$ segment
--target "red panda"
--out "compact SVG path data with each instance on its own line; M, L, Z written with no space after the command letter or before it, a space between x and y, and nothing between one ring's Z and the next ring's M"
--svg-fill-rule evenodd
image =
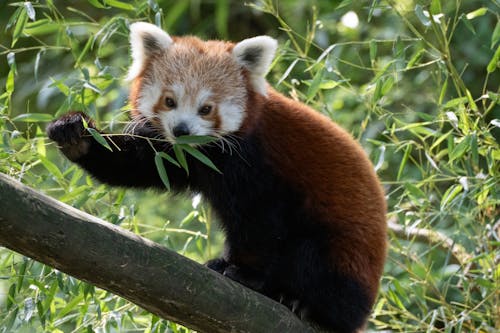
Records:
M188 157L189 175L171 163L164 163L174 191L200 192L214 208L226 237L224 252L220 258L209 261L207 266L286 305L299 316L336 332L355 332L363 329L376 297L386 255L386 207L383 191L372 166L363 149L348 133L329 119L301 103L288 98L271 88L264 78L276 51L277 42L270 37L260 36L233 43L221 41L203 41L195 37L173 37L154 25L134 22L131 26L132 63L127 78L132 81L130 100L133 110L131 135L113 137L113 151L109 151L85 134L82 117L94 128L92 121L82 113L71 113L50 124L47 129L48 136L57 143L64 154L99 180L110 185L161 189L163 185L154 162L155 150L170 153L177 137L184 135L209 135L217 138L216 142L197 147L220 169L220 174L196 160ZM144 138L162 138L151 145Z

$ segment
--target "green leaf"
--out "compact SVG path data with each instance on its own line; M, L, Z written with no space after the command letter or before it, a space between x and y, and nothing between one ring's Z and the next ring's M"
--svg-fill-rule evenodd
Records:
M440 106L443 102L444 98L445 98L448 85L448 77L447 77L444 82L441 89L438 101L438 103Z
M389 76L385 81L382 86L380 91L382 96L386 95L392 88L394 84L394 80L395 81L393 76Z
M179 163L174 159L166 153L164 152L158 152L157 154L159 155L166 160L171 163L178 167L181 167Z
M12 119L13 121L28 122L49 122L53 120L54 120L54 116L52 114L38 113L24 113L26 114L21 114L17 116Z
M216 138L211 136L196 136L184 135L176 138L176 143L179 144L201 144L199 145L205 144L216 141Z
M89 3L95 7L100 9L104 9L107 7L103 5L97 0L88 0Z
M45 53L45 50L42 50L38 52L35 59L34 70L34 77L36 82L38 82L38 77L39 67L41 56L41 55Z
M89 38L86 43L83 49L80 53L75 63L74 68L78 68L81 62L84 57L88 52L93 42L93 38Z
M462 186L457 184L450 187L447 190L444 194L441 201L440 206L441 210L443 210L459 193L463 190Z
M163 161L163 157L158 153L156 153L154 158L156 167L159 175L162 181L166 188L170 191L171 188L170 185L169 179Z
M371 64L373 65L375 62L377 54L377 43L375 40L371 40L369 46Z
M189 171L185 155L180 145L174 144L173 147L174 153L178 162L186 172L188 175L189 173Z
M281 84L288 76L300 59L298 58L297 58L290 64L284 73L278 81L277 85Z
M15 87L15 78L14 80L15 74L15 70L11 68L9 71L6 82L6 91L10 96L13 92Z
M463 105L468 102L468 98L466 97L460 97L448 101L444 106L444 108L453 108L458 106L459 105Z
M409 143L406 147L403 157L401 161L396 179L397 180L399 181L403 172L404 168L412 150L412 145L410 144Z
M500 41L500 19L497 23L492 35L491 40L491 46L489 46L493 49L496 44Z
M8 293L6 301L6 309L9 310L15 303L16 288L16 284L14 282L10 287Z
M320 68L314 77L310 85L306 94L307 100L311 101L318 91L319 90L323 75L324 75L324 71Z
M134 5L120 1L116 0L104 0L104 3L112 7L118 8L120 9L132 11L136 11L137 9Z
M97 142L107 149L112 152L113 150L107 141L98 131L93 128L89 127L87 127L87 130L93 137ZM83 117L82 120L84 120Z
M413 67L415 63L417 63L422 57L425 52L425 49L421 48L423 49L418 50L412 57L408 62L406 68L407 69L409 69Z
M346 80L335 81L333 80L323 80L320 84L320 89L323 90L327 90L332 89L336 87L342 83L342 82L346 82Z
M471 136L471 146L472 162L477 166L479 162L478 149L478 143L477 136L474 132Z
M499 66L500 68L500 45L499 45L496 50L495 53L490 61L487 66L487 72L489 73L493 73Z
M23 282L25 277L26 269L28 262L29 262L27 258L24 258L17 272L18 277L17 284L17 293L21 292L22 286L23 286Z
M430 9L430 13L434 15L441 13L442 13L442 9L440 0L431 0Z
M28 20L28 15L26 9L26 7L22 7L13 32L13 38L12 40L11 47L14 47L17 41L21 35Z
M79 308L78 306L80 302L82 302L84 298L84 294L80 294L72 297L74 298L69 300L71 301L66 303L66 306L60 310L58 312L54 319L59 319L64 317L70 312Z
M45 319L47 313L48 312L44 311L43 305L41 301L37 301L36 303L37 311L40 321L43 327L44 325L45 327Z
M488 10L486 7L483 7L468 13L467 15L466 13L466 18L469 20L471 20L478 17L482 16L486 14Z
M380 99L382 96L382 92L381 94L383 84L383 80L382 79L378 79L376 82L375 89L373 95L373 103L377 103Z
M194 157L207 166L216 171L219 173L222 173L213 163L209 158L199 151L192 147L188 145L182 145L182 149Z
M99 94L102 94L102 91L97 87L93 84L89 82L85 82L82 86L93 91Z
M478 111L478 108L469 90L470 89L466 89L466 93L470 108L475 111Z
M450 154L450 162L454 160L463 156L470 146L470 136L466 136L459 144L454 147Z
M62 173L56 165L48 159L45 157L40 155L38 156L43 166L54 176L59 180L65 179Z
M406 183L404 184L405 188L412 198L417 199L427 199L427 198L424 192L419 188L411 183Z

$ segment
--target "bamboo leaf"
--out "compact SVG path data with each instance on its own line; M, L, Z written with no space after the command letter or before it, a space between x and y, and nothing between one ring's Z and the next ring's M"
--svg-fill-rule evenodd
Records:
M159 175L162 181L166 188L170 191L170 184L168 176L166 171L165 166L163 163L163 157L158 153L156 153L154 158L156 167Z
M17 116L12 119L13 121L28 122L49 122L53 120L54 120L54 116L52 114L38 113L25 113Z
M188 175L189 173L189 171L186 159L184 152L180 146L176 144L174 144L173 147L174 153L178 162L186 172Z
M446 192L444 194L441 201L440 205L440 209L443 210L463 189L464 188L460 185L456 184L448 188Z
M377 43L375 40L371 40L369 46L371 64L373 65L375 62L377 54Z
M320 68L314 77L310 85L306 94L307 100L311 101L318 91L319 90L323 75L324 75L324 71Z
M466 13L466 18L469 20L471 20L478 17L482 16L486 14L488 10L486 7L483 7L468 13L467 15Z
M116 0L104 0L104 4L105 3L110 6L113 7L125 10L132 11L136 11L137 9L134 5L120 1Z
M97 142L107 149L112 152L113 150L105 138L96 130L94 128L88 127L87 130L93 137Z
M493 73L499 66L500 68L500 44L497 48L495 53L490 61L487 66L487 72L489 73Z
M401 161L396 179L400 181L401 177L402 174L407 161L412 150L412 145L410 144L409 143L406 147L403 157Z
M38 156L43 166L54 176L59 180L65 179L62 173L56 165L48 159L45 157L40 155Z
M199 151L192 147L188 145L182 145L182 149L194 157L207 166L216 171L219 173L222 173L213 163L209 158Z
M13 48L21 35L28 20L28 15L26 9L27 8L23 6L20 10L20 13L13 31L13 37L11 45Z
M199 144L201 145L213 142L217 139L211 136L202 136L184 135L176 138L176 143L179 144Z
M158 152L157 154L159 155L166 160L171 163L178 167L181 167L181 165L174 159L166 153L164 152Z
M491 40L491 48L492 50L495 46L500 40L500 20L498 20L495 28L492 35Z

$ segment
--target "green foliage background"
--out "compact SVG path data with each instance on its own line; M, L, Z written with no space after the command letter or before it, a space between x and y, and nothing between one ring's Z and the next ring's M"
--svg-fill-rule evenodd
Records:
M339 122L363 143L384 184L387 195L390 222L404 227L410 234L419 228L444 234L461 250L458 257L439 238L405 237L393 232L389 233L390 250L378 300L370 319L369 329L408 332L497 332L500 328L500 249L499 184L500 90L500 4L498 0L436 0L310 1L296 0L239 2L226 0L154 1L89 0L85 1L42 0L27 2L2 1L0 7L0 171L75 207L129 229L201 262L219 254L222 241L209 207L190 198L112 188L101 185L59 155L44 133L46 123L70 110L84 110L105 130L118 132L127 120L127 85L122 81L129 63L128 24L137 20L157 23L174 35L194 34L201 37L237 40L265 33L281 40L279 53L267 78L277 89L307 103ZM181 326L163 321L122 299L0 247L0 332L190 332ZM351 28L341 20L347 12L355 12L360 22Z

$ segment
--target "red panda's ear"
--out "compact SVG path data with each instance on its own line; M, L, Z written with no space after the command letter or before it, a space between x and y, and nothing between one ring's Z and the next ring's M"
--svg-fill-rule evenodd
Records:
M138 22L130 25L130 41L131 47L132 63L127 76L127 80L131 80L138 76L142 70L145 62L152 54L165 51L173 42L172 38L164 31L160 28L152 24L143 22Z
M265 36L260 36L252 38L246 39L236 44L233 49L232 53L238 63L243 67L248 70L251 75L251 79L255 90L263 95L266 95L267 86L264 78L274 57L277 47L277 41L271 37Z

